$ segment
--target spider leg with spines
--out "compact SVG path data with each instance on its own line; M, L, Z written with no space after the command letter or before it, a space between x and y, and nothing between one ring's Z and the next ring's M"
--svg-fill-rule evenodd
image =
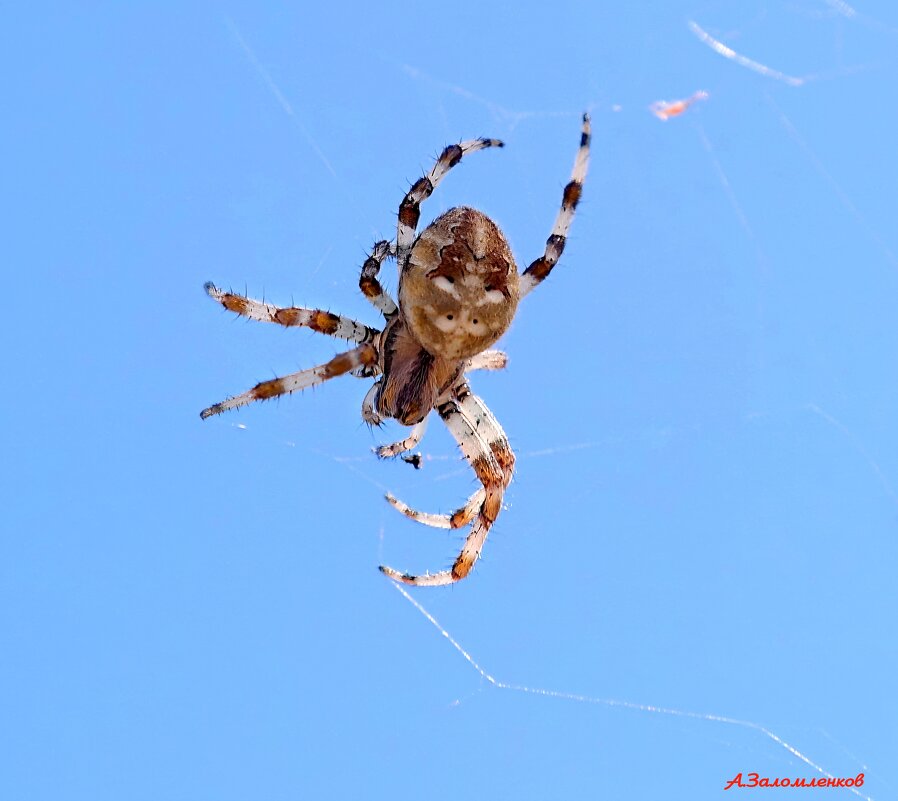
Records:
M388 492L385 496L386 500L400 513L421 524L437 528L454 530L465 526L470 523L473 519L486 496L485 490L481 488L472 494L462 507L451 514L436 514L423 512L413 509Z
M323 310L298 307L279 307L238 294L221 290L212 283L208 282L203 286L208 295L227 309L249 319L277 324L287 327L306 327L318 332L356 343L372 342L380 333L379 329L372 328L352 319Z
M375 244L370 255L363 264L359 281L359 287L367 299L387 318L394 316L398 310L397 304L389 294L384 290L377 277L383 262L389 257L395 255L396 249L393 243L383 240Z
M587 174L591 136L590 120L588 114L584 114L580 142L570 180L564 189L562 203L543 255L534 261L522 274L520 284L521 298L526 295L547 277L560 258L564 250L569 229L582 193L582 186Z
M204 419L231 409L238 408L259 400L267 400L320 384L332 378L345 374L360 366L369 366L375 363L377 358L377 349L372 345L365 343L358 347L338 355L329 361L313 368L261 382L248 391L204 409L199 415Z
M513 474L515 458L506 435L499 422L482 400L471 392L467 385L463 384L454 393L460 411L487 444L498 462L504 474L504 484L506 488L510 484ZM390 493L384 497L397 511L415 521L432 527L447 529L455 529L467 525L473 518L485 497L484 489L480 489L473 494L464 505L451 514L439 514L423 512L413 509Z
M471 392L468 385L464 384L455 392L461 411L487 443L490 449L497 460L505 475L505 486L507 487L512 478L515 462L515 457L507 437L499 421L480 398Z
M422 586L441 586L453 583L466 577L478 559L487 536L501 509L503 496L513 467L513 455L507 476L505 469L478 428L465 412L464 407L477 411L486 408L470 391L465 383L453 392L453 398L439 405L438 412L483 486L483 496L473 515L473 525L458 556L451 569L434 574L415 575L401 572L386 566L379 567L388 577L400 582ZM458 513L464 513L480 493L476 493ZM492 426L488 420L482 426L485 432ZM439 516L423 515L425 521ZM438 527L448 527L441 523L430 522ZM498 441L507 443L503 433ZM405 505L393 498L392 503Z

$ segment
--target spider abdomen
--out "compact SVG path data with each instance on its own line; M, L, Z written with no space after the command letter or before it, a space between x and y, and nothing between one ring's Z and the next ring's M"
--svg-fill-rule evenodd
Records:
M416 240L401 278L399 290L401 308L411 333L430 354L454 361L472 357L494 344L508 328L515 314L520 293L518 272L508 243L496 224L483 213L468 207L455 207L437 218Z
M433 356L412 335L403 319L395 318L388 323L383 336L381 368L384 376L376 400L376 409L381 416L394 418L404 425L414 425L424 419L434 407L438 398L457 380L465 363Z

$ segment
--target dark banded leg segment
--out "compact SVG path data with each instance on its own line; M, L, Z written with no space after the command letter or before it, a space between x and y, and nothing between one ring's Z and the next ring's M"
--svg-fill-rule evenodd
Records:
M403 199L399 207L397 231L397 258L400 275L405 266L415 238L415 234L420 215L420 204L430 196L451 168L458 164L466 154L490 147L503 147L504 143L496 139L479 138L448 146L444 149L431 170L423 177L414 183Z
M366 343L350 351L340 354L324 364L307 370L262 382L246 392L204 409L200 414L202 419L261 400L267 400L320 384L332 378L345 374L356 368L373 365L377 359L377 351L374 346Z
M223 291L209 281L203 286L208 295L226 309L253 320L274 323L287 327L297 326L310 328L314 331L357 343L370 342L381 332L349 318L340 316L324 310L298 307L279 307L237 294Z
M420 586L443 586L459 581L468 575L479 557L490 528L495 521L501 508L504 489L504 472L487 444L460 409L455 400L440 405L438 411L483 486L484 498L477 509L472 528L466 539L462 549L450 570L418 576L400 572L390 567L380 566L381 571L393 580Z
M387 318L391 317L397 313L397 304L383 288L377 277L384 261L390 256L395 254L395 249L392 243L385 240L376 243L373 248L371 254L364 263L360 274L359 287L367 299Z
M576 157L570 180L564 189L562 203L553 228L547 242L544 254L530 265L521 276L520 286L521 298L528 293L547 277L562 255L566 242L567 235L582 193L582 186L587 174L591 133L590 123L588 115L584 113L580 144Z

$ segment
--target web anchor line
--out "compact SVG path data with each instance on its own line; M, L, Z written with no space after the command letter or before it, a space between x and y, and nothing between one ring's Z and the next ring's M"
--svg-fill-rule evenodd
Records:
M503 682L485 670L463 646L442 626L437 619L400 584L393 582L393 586L452 646L471 666L479 675L493 686L500 689L558 699L609 707L621 708L676 717L702 720L731 725L759 732L824 777L835 781L836 777L768 728L754 722L711 713L702 713L661 706L643 704L615 699L609 699ZM871 797L863 794L855 788L845 788L866 801L874 801Z

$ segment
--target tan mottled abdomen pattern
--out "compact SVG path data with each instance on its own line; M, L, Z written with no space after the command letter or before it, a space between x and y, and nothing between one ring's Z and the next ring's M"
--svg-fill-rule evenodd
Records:
M508 328L514 316L519 298L519 276L511 251L502 232L486 215L472 208L456 207L439 216L420 236L412 249L407 267L400 279L400 306L412 334L429 353L451 360L470 358L494 344Z

